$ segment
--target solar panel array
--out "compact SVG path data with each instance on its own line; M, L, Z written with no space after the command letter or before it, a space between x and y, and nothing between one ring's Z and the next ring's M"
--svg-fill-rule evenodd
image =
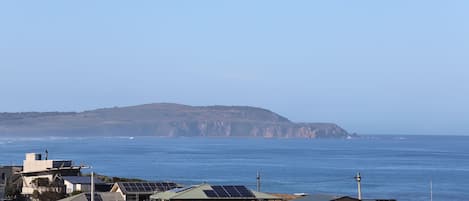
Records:
M203 190L207 197L212 197L210 198L219 197L255 197L255 195L248 189L244 186L211 186L213 190Z
M103 201L102 197L98 194L94 194L94 201ZM85 195L88 201L91 201L91 193L86 193Z
M179 186L175 183L167 182L158 183L150 182L120 182L123 191L127 193L136 192L149 192L147 193L160 192L170 190L175 188Z

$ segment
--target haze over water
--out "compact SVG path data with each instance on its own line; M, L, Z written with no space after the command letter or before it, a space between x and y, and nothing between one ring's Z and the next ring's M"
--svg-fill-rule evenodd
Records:
M395 198L401 201L428 201L430 193L430 183L432 179L434 200L446 201L463 200L469 196L469 160L469 137L415 136L373 136L365 139L343 140L272 139L240 138L159 138L152 137L118 138L56 138L34 139L0 139L0 164L21 164L25 152L43 152L47 148L52 159L72 159L77 164L84 164L92 166L92 170L104 175L141 178L149 180L171 180L188 185L206 182L216 184L242 184L254 189L256 171L262 171L262 190L268 192L295 193L299 192L312 193L326 193L356 196L356 184L353 177L359 170L363 177L363 193L365 198Z

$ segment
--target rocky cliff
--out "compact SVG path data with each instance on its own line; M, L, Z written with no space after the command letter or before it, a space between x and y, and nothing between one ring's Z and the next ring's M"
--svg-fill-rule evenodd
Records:
M350 135L345 130L332 123L294 123L283 117L266 109L241 106L213 106L199 107L175 104L159 103L125 107L117 107L74 113L76 112L54 112L40 113L36 112L20 113L0 113L0 136L8 136L83 136L174 136L244 137L309 138L344 138Z

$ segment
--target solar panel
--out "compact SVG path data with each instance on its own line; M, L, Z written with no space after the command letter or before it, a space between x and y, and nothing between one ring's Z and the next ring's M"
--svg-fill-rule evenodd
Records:
M139 192L145 192L145 191L144 187L140 184L141 185L137 185L137 188Z
M163 189L161 190L165 191L173 189L177 187L177 184L173 183L162 183L163 187Z
M230 195L226 192L222 186L212 186L212 189L217 193L219 197L230 197Z
M240 193L242 197L255 197L255 195L248 189L244 186L234 186L239 193Z
M169 182L156 183L150 182L122 182L120 183L123 189L124 190L128 192L153 192L158 191L158 192L170 190L175 188L179 186L175 183Z
M225 190L230 196L231 197L243 197L236 189L234 186L223 186L223 187Z
M219 197L216 193L215 191L211 190L203 190L203 191L206 195L208 197L212 197L210 198L215 197Z
M121 190L126 191L128 191L128 187L129 188L127 184L126 183L122 183L121 185L123 189Z

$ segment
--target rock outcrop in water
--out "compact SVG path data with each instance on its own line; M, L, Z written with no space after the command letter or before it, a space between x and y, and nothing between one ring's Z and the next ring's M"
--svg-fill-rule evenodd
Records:
M298 138L344 138L350 135L346 131L335 124L329 123L294 123L283 117L266 109L242 106L215 106L197 107L177 104L159 103L125 107L117 107L74 113L51 112L43 113L38 112L18 113L0 113L0 135L5 136L105 136L198 136L223 137L255 137Z

